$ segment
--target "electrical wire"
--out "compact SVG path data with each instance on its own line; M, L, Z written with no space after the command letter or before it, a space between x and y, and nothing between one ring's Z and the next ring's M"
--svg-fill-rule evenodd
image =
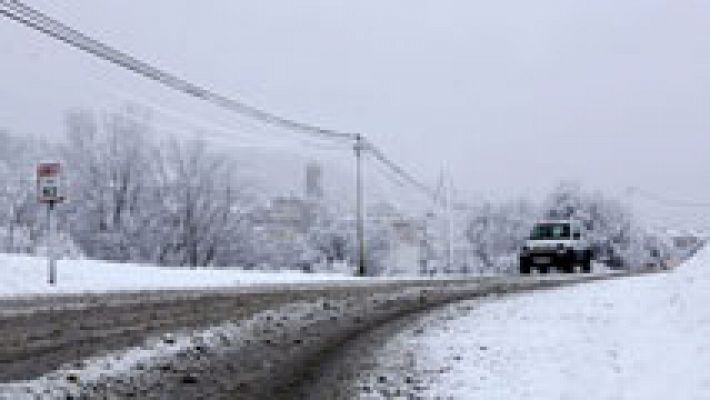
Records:
M214 136L218 134L224 139L239 137L240 141L244 140L251 141L251 145L238 147L253 147L287 149L290 145L283 144L284 137L273 134L262 126L248 124L244 121L230 121L240 126L237 128L216 123L188 114L184 111L168 107L146 98L138 96L116 89L104 89L105 92L112 96L149 109L153 113L160 115L163 119L170 120L177 124L189 126L195 132L199 131ZM299 136L290 137L299 143L322 151L341 150L349 150L349 145L341 142L329 142L317 141L309 137ZM253 133L259 130L259 134Z
M125 52L117 50L70 27L17 0L0 0L0 14L81 50L131 71L135 73L193 97L209 102L217 106L269 125L281 127L287 130L296 131L325 139L355 141L359 140L363 150L369 151L374 157L416 188L435 199L435 192L420 182L391 160L370 141L358 134L338 131L286 118L243 103L187 81L175 75L152 66Z
M710 208L710 203L689 201L668 198L634 186L626 188L629 194L636 194L649 200L654 201L663 205L672 207L689 208Z
M388 158L384 154L383 152L368 141L366 141L365 147L372 155L374 157L392 170L413 186L425 193L434 200L436 197L435 192L417 180Z
M268 124L279 126L292 130L332 139L353 139L355 134L341 132L308 124L282 117L224 96L180 78L173 74L154 67L125 52L117 50L102 43L16 0L0 0L0 14L33 28L70 45L92 54L98 57L189 95L212 103L218 106Z

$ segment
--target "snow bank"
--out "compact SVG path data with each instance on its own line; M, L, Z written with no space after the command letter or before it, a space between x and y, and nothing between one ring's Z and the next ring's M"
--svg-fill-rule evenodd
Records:
M0 254L0 297L39 294L97 292L152 289L167 289L209 287L221 287L245 285L355 279L341 274L308 274L295 271L266 272L235 269L193 269L160 267L149 265L123 264L89 260L62 260L58 262L58 284L51 287L47 281L47 259L39 257Z
M354 381L348 384L355 398L386 398L392 396L427 398L480 399L619 399L706 399L710 390L710 268L710 249L706 249L672 272L579 285L557 290L541 291L512 296L467 301L451 305L406 326L375 349L363 363L347 362L358 366L367 365L369 370L359 370Z

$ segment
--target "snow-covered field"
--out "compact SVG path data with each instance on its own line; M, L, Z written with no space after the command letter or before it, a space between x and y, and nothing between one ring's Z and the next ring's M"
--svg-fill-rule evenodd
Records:
M706 248L672 272L623 279L604 281L564 288L456 303L407 323L377 346L373 340L364 347L373 353L358 363L350 359L344 364L353 364L358 371L350 385L350 397L371 398L405 397L502 400L529 399L710 399L710 249Z
M308 274L295 271L268 272L250 271L234 269L196 269L159 267L148 265L122 264L88 260L62 260L58 262L57 284L53 286L48 284L47 259L40 257L0 254L0 297L37 294L95 292L128 290L242 286L246 285L303 282L354 279L342 274Z

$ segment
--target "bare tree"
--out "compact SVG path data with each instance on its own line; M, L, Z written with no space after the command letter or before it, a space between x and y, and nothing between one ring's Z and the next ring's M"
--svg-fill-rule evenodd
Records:
M32 252L36 244L38 230L37 209L34 180L34 163L38 157L38 145L34 140L15 137L6 132L0 132L0 142L4 144L0 150L0 227L5 228L0 231L5 237L0 246L3 251L16 252Z
M172 140L162 147L155 192L159 197L162 214L160 219L163 229L158 261L162 263L173 263L194 267L225 262L217 257L227 255L225 248L238 232L239 218L234 218L233 212L237 196L237 192L232 179L233 164L225 157L208 150L203 142L193 141L182 143Z
M67 141L63 151L71 186L70 218L73 236L89 256L124 261L143 258L147 255L141 249L141 233L149 219L147 199L143 197L151 183L152 165L150 154L151 144L146 138L150 133L148 116L133 109L105 115L100 124L94 114L84 111L71 112L67 118Z

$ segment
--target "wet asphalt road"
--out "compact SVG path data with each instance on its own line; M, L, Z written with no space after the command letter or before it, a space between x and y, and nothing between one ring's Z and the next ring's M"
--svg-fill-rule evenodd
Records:
M71 379L67 384L61 376L50 384L62 389L58 393L71 393L89 398L105 397L180 398L344 398L358 397L347 382L360 382L351 375L368 370L359 363L369 364L366 349L375 349L378 340L419 320L426 310L448 303L488 295L559 286L592 279L609 279L609 275L556 275L546 276L435 280L349 282L307 285L283 285L253 288L130 293L0 300L0 332L4 339L0 347L0 383L32 378L79 360L138 345L147 338L171 332L189 332L231 321L243 321L265 312L284 312L280 320L266 320L253 335L255 340L244 342L242 333L206 349L203 344L184 351L177 360L166 360L154 370L148 369L129 379L105 377L105 381L88 384ZM402 381L402 388L414 390L421 382L405 373L397 377L374 377L375 381L356 390L377 391L377 382ZM289 318L289 311L283 307L299 303L310 318ZM320 394L318 390L343 387L343 394L332 392ZM357 366L351 372L336 365ZM341 370L332 379L327 375ZM353 352L364 356L359 358L352 357Z

